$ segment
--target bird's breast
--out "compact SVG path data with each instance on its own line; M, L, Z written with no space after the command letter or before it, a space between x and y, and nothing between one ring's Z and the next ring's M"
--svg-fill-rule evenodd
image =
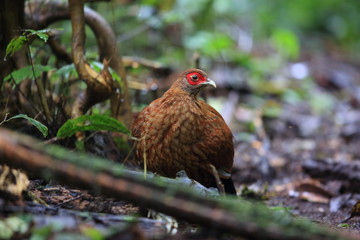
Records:
M163 147L167 147L171 145L190 145L198 140L202 130L201 125L201 119L203 119L202 112L197 109L196 110L197 106L188 101L182 100L175 100L171 101L167 101L161 104L157 112L156 116L148 115L145 129L149 129L148 135L153 135L152 138L157 139L153 143L158 143L163 142Z

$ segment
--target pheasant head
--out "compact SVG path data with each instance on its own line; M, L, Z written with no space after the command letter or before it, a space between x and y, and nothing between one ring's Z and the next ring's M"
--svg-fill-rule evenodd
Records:
M184 91L187 93L196 97L199 92L205 87L207 86L211 86L216 87L216 86L215 82L210 79L204 71L197 69L188 69L182 73L174 83L172 87L174 89L179 89Z

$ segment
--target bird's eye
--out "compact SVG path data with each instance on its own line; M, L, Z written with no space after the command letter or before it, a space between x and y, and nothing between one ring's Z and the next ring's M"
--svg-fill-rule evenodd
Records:
M192 71L194 72L190 72L185 75L187 82L191 85L199 85L201 83L206 81L206 76L202 75L200 72Z

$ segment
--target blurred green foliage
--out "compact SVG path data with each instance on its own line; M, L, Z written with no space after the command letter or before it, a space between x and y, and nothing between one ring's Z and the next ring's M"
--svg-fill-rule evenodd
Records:
M173 0L169 1L151 0L144 0L111 9L113 14L105 14L116 30L119 37L119 43L125 55L134 55L156 60L178 69L183 69L195 66L192 57L195 52L199 53L201 57L201 67L208 71L221 63L234 68L241 69L245 76L247 85L251 87L252 91L261 97L268 94L280 96L281 100L291 104L301 101L307 100L314 113L325 113L334 102L326 92L313 92L316 86L309 75L304 76L301 80L297 81L284 73L284 67L291 62L301 61L306 54L318 54L331 55L333 51L343 54L349 59L360 60L357 53L360 49L360 31L358 20L360 13L360 2L356 0L343 1L339 0L318 1L308 0L289 1L285 0L264 1L258 0L200 0L196 1L186 0ZM281 106L273 102L269 103L265 101L251 106L269 109L266 114L270 116L277 116L281 111ZM105 4L97 4L96 8L100 13L110 6Z
M116 33L119 45L123 55L136 56L150 59L180 70L194 66L194 53L199 53L201 57L200 67L211 71L217 66L222 65L239 71L244 82L231 83L236 86L243 84L250 88L255 97L276 96L282 101L291 104L306 100L314 112L324 112L333 102L330 96L315 89L316 85L309 74L297 80L284 73L284 68L290 63L302 61L307 54L325 54L334 51L354 60L360 60L357 53L360 49L360 31L358 20L360 13L360 2L356 0L343 1L339 0L316 1L310 0L277 0L271 1L249 0L173 0L165 1L155 0L121 1L114 0L109 2L95 2L86 4L100 13L110 24ZM63 84L67 83L69 76L77 77L72 65L59 65L54 55L50 55L46 65L57 65L58 71L53 71L50 77L53 84L60 78ZM90 29L86 26L86 52L87 60L98 65L98 52L95 38ZM282 106L272 100L254 101L247 104L254 108L267 108L267 116L276 116L281 113ZM38 40L31 43L31 53L36 69L41 62L41 57L49 53L49 46ZM69 43L71 38L71 26L69 21L62 21L53 24L52 28L62 28L60 39L62 43ZM28 30L29 34L36 34L40 37L48 32ZM57 92L66 94L68 90L60 86L54 88ZM144 71L130 71L140 76ZM69 53L72 44L65 44ZM18 72L14 72L11 78L15 78Z
M304 46L314 49L323 48L326 41L332 41L348 50L350 54L360 49L360 44L357 40L360 36L360 29L358 25L358 18L360 11L360 3L356 0L343 1L339 0L318 1L308 0L295 1L279 0L272 1L250 0L200 0L196 1L184 0L161 1L157 0L143 0L133 4L128 4L122 7L115 5L111 14L104 14L117 30L120 36L120 40L126 55L139 55L167 63L177 63L181 66L190 62L184 63L184 59L189 61L189 57L194 50L201 53L203 57L213 60L225 60L229 61L236 60L239 55L248 54L250 49L240 49L245 35L253 44L266 43L279 54L291 59L296 59L299 55L300 48ZM104 4L97 4L96 8L101 12L110 6Z
M3 239L9 239L16 234L19 235L25 234L28 230L30 226L30 223L31 219L29 215L20 215L16 216L10 216L6 218L1 218L0 221L0 238Z
M299 0L295 1L281 0L268 1L254 0L200 0L196 1L188 0L171 0L167 1L149 0L131 1L127 3L114 0L110 2L104 2L88 3L89 7L93 8L108 20L118 36L118 41L124 55L139 56L158 61L176 68L183 69L194 65L192 57L195 52L201 53L202 68L211 69L215 63L229 63L243 68L250 71L252 76L259 76L263 79L269 72L274 73L279 66L290 60L295 61L299 58L304 50L313 51L325 51L331 44L335 44L353 58L359 58L357 53L360 49L360 31L358 20L360 13L360 2L356 0L343 1L339 0L316 1L310 0ZM87 26L86 31L87 38L86 45L88 59L97 61L96 40ZM69 21L63 21L53 25L64 29L61 35L62 42L69 42L71 37L71 29ZM68 53L71 46L67 43ZM274 63L280 63L274 67ZM264 66L270 63L270 67Z

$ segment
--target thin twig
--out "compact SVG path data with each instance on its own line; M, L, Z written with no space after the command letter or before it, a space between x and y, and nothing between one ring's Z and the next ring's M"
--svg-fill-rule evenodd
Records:
M27 51L29 56L30 62L32 68L33 76L39 92L39 96L41 104L42 104L45 115L45 118L48 124L52 123L51 122L51 116L49 108L46 97L46 94L41 79L36 77L33 61L32 59L29 45L27 45Z
M20 95L24 98L26 102L28 102L35 112L41 112L39 111L41 110L37 109L36 104L32 101L33 100L24 94L26 93L24 93L16 82L12 74L10 73L12 83L14 84L16 90L19 91Z
M67 200L63 202L56 205L55 206L55 207L59 207L65 204L78 199L83 197L85 193L83 193L77 196Z
M131 154L134 150L135 148L135 144L137 143L134 143L131 148L129 152L125 158L122 162L123 165L125 165L125 164L128 160Z
M6 122L7 122L7 118L9 114L10 113L6 113L4 118L2 122L0 122L0 126L1 125Z

